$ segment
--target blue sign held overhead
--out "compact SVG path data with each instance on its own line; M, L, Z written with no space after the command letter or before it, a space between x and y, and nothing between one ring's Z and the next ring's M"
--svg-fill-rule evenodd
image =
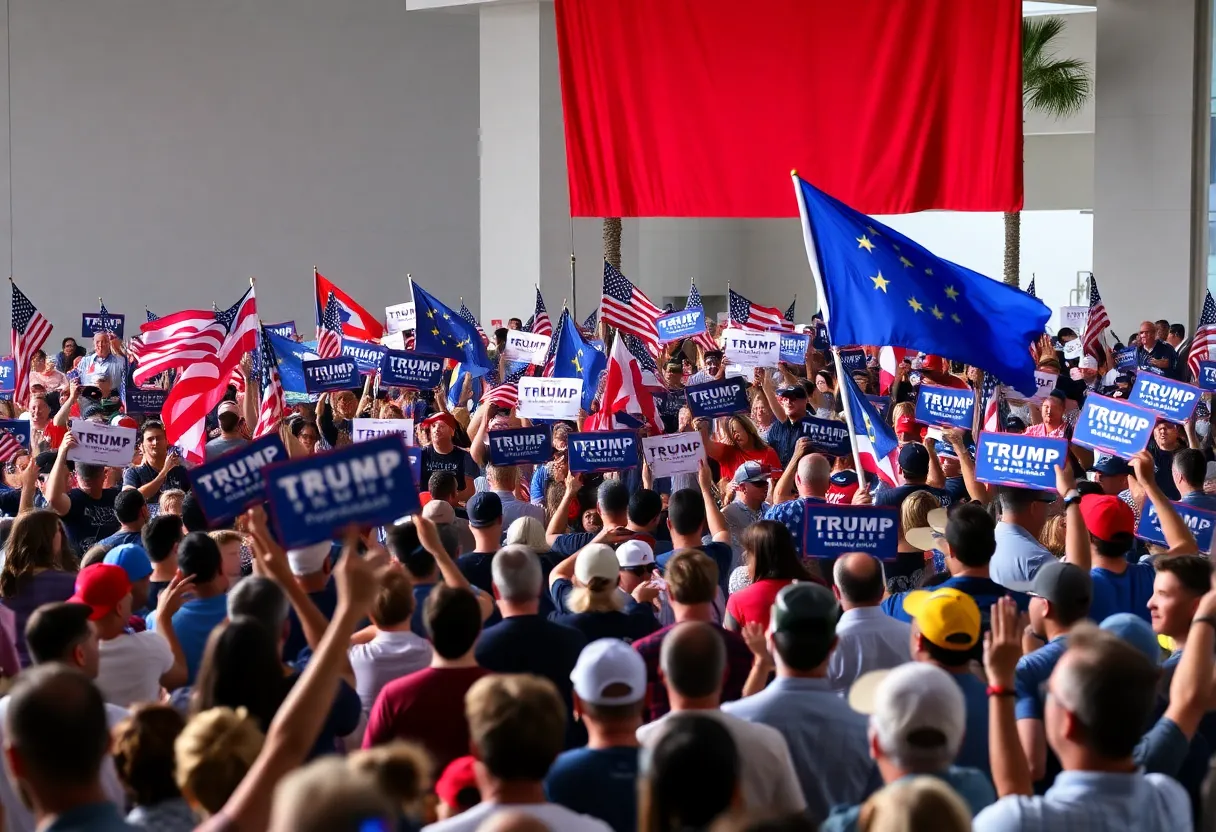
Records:
M609 431L601 432L571 433L568 438L568 468L571 473L589 473L623 469L636 467L639 463L639 448L637 435L630 431Z
M812 348L818 351L825 351L831 348L831 342L827 327L823 322L816 322L814 329L814 334L812 342Z
M841 350L839 354L841 366L845 373L850 374L854 372L865 372L867 368L865 351L858 349L850 349L848 350Z
M294 320L275 324L265 325L265 329L274 334L281 337L294 339L297 334L296 326Z
M966 430L971 428L974 415L975 396L974 391L922 384L917 397L915 413L916 421L920 423L933 426L954 427Z
M787 363L798 365L804 365L811 340L810 336L803 334L781 332L780 360Z
M407 448L401 436L393 435L352 444L332 451L270 466L261 471L281 544L286 548L295 548L334 538L347 526L373 527L393 523L396 519L420 512L420 503Z
M270 465L285 462L288 457L282 441L277 433L272 433L225 454L210 462L187 470L192 489L211 529L225 524L253 505L266 499L262 470Z
M1194 386L1163 377L1143 374L1137 376L1128 399L1129 403L1140 406L1153 411L1170 421L1181 423L1189 419L1199 400L1202 390Z
M15 379L15 359L10 358L0 359L0 393L13 393L15 390L16 377Z
M81 331L84 338L92 338L102 325L102 314L98 313L83 313ZM106 318L110 323L115 335L120 339L124 337L125 314L107 313Z
M358 367L354 360L345 356L301 362L307 393L317 393L356 388L361 386Z
M1072 442L1093 450L1127 459L1146 448L1157 418L1156 413L1123 401L1091 393L1086 398L1085 404L1078 416L1073 432Z
M169 391L161 389L144 389L132 386L128 386L126 394L126 409L128 413L137 414L159 414L163 409Z
M1173 501L1171 505L1190 529L1195 538L1200 552L1211 553L1216 518L1216 513L1205 511ZM1135 531L1137 537L1162 546L1168 546L1167 541L1161 527L1160 517L1151 501L1147 501L1145 505Z
M892 560L896 558L899 539L899 516L897 507L876 506L835 505L814 500L803 500L804 510L804 552L807 557L834 558L850 552L866 552L882 560Z
M421 466L422 448L411 446L407 448L407 455L414 484L421 491Z
M342 355L351 359L356 363L360 373L374 373L380 369L383 356L388 348L368 342L343 337L342 342Z
M706 325L704 309L700 308L694 308L659 317L655 322L660 343L666 343L706 332Z
M690 386L685 389L685 396L690 411L694 417L711 418L749 411L750 406L746 393L748 385L743 378L734 377Z
M379 369L381 374L380 382L382 386L408 388L422 390L431 390L439 385L443 372L444 358L405 351L385 350Z
M1216 391L1216 361L1202 361L1200 364L1200 371L1197 380L1198 386L1204 390L1209 391Z
M1119 370L1134 370L1137 366L1136 347L1132 346L1115 351L1115 367Z
M551 439L551 429L549 424L515 429L492 430L487 434L491 461L493 465L507 466L528 463L542 464L549 461L553 456L553 449Z
M27 419L0 419L0 429L8 432L17 438L22 448L29 452L31 445L31 422Z
M847 456L851 454L850 434L846 423L838 420L821 419L807 416L799 424L801 436L808 438L816 450L835 457Z
M983 431L980 435L975 451L976 477L980 482L1050 491L1056 491L1055 466L1067 464L1068 441L1062 438L1028 437L1023 435Z

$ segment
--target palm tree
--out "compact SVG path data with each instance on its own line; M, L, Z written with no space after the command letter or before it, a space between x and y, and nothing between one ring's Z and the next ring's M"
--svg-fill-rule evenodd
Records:
M603 222L602 231L604 260L619 270L621 266L621 253L622 221L620 217L615 218L605 218Z
M1064 19L1056 16L1043 16L1022 19L1023 88L1024 110L1037 112L1059 119L1074 115L1081 110L1092 93L1092 81L1089 65L1078 59L1056 57L1056 40L1065 29ZM1004 282L1018 287L1020 275L1020 213L1009 212L1004 215L1005 241Z

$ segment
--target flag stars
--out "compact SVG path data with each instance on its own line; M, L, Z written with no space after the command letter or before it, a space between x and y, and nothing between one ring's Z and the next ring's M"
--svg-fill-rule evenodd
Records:
M867 236L864 235L856 240L859 244L859 248L863 248L872 253L874 248L873 244Z
M901 251L900 246L897 244L893 243L892 246L893 250L897 253Z
M913 268L913 263L909 259L904 256L900 256L900 261L905 268Z
M937 305L934 305L930 310L933 315L936 319L941 320L944 318L944 313L939 309Z
M928 276L933 276L933 271L930 267L925 269L925 274Z
M963 323L960 316L956 313L952 313L950 317L954 323L959 324Z
M869 278L874 282L874 288L877 290L882 290L885 294L887 291L887 286L889 285L890 281L884 278L880 271L878 275Z
M882 236L878 230L872 226L867 226L866 228L870 235L877 237Z
M912 308L914 312L920 312L924 309L923 305L914 297L910 297L908 301L908 305Z
M952 285L946 287L944 291L948 298L953 301L957 301L960 294Z

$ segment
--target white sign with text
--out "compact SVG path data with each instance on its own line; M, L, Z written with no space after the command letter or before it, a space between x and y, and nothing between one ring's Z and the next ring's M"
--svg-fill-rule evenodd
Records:
M414 420L409 418L392 419L354 418L352 422L352 441L357 442L365 441L386 435L402 435L406 445L414 446Z
M135 428L120 427L77 419L73 419L71 425L71 433L76 439L77 445L68 451L67 459L76 462L122 468L132 464L137 432Z
M416 329L416 308L414 302L410 301L386 307L386 317L387 331L391 334Z
M738 366L756 368L775 368L779 366L780 358L781 333L743 330L728 330L725 335L725 358Z
M522 377L518 383L518 402L516 413L520 418L561 419L577 419L581 405L583 385L580 378L542 378Z
M707 459L701 434L694 432L687 432L642 438L644 459L651 469L651 473L654 478L668 477L676 474L697 473L701 461Z
M544 364L550 344L551 338L547 336L510 329L507 333L504 354L508 361L520 361L540 366Z

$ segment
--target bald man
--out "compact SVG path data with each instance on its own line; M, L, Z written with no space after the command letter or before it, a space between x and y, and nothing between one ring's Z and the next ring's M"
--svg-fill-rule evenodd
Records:
M1179 378L1179 363L1177 352L1168 343L1159 339L1157 325L1151 321L1142 321L1139 327L1140 344L1136 348L1137 365L1142 369L1171 378Z
M786 468L775 489L778 503L765 513L764 519L779 522L789 529L797 546L801 548L803 539L803 527L806 509L803 499L824 501L831 485L831 463L825 455L818 453L807 453L810 447L809 442L803 438L797 444L794 458ZM790 484L791 478L798 497L792 498Z
M478 828L478 832L553 832L550 827L538 819L518 811L502 811L489 818Z
M832 690L839 693L846 692L857 678L869 671L891 668L910 661L910 625L886 615L880 608L885 592L885 576L881 561L866 553L845 554L835 561L833 570L834 584L833 591L843 611L836 630L838 644L830 659L828 670L828 680Z

